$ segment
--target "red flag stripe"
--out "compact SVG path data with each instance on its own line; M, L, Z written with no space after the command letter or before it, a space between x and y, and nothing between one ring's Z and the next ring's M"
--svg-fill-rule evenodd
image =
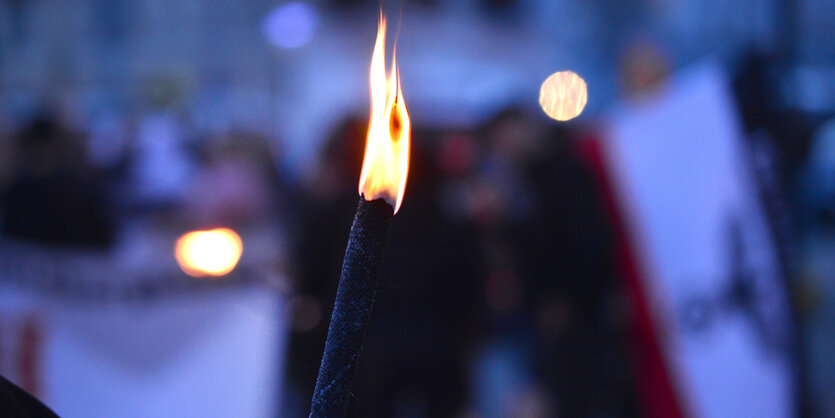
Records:
M666 364L658 336L659 332L653 319L642 275L630 237L628 226L625 221L611 180L602 148L605 145L593 137L580 141L577 147L578 154L586 163L596 178L602 197L603 204L615 231L617 268L624 283L624 288L630 301L631 317L630 329L633 347L633 361L639 400L644 416L650 418L679 418L684 416L683 409L675 392L670 371Z

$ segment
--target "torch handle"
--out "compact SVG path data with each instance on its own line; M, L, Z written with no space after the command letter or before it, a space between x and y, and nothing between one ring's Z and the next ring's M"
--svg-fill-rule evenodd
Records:
M384 247L393 213L393 208L381 199L366 201L361 195L351 230L342 269L332 316L328 332L323 356L312 401L310 417L345 417L347 410L353 377L379 284L379 275Z

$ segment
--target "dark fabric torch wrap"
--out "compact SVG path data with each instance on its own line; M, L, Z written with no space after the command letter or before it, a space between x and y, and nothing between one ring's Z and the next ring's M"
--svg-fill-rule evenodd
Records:
M323 356L312 401L310 417L341 417L346 415L351 391L351 384L379 285L379 275L384 247L393 214L393 207L381 199L367 201L361 196L350 233Z

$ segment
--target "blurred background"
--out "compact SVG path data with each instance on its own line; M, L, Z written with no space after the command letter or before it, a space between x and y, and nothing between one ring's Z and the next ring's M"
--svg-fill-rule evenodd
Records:
M412 126L411 170L403 205L393 223L383 265L382 286L358 369L350 417L520 417L835 416L835 170L835 3L825 0L404 0L399 2L218 0L0 0L0 373L40 398L61 416L170 416L303 417L308 410L357 196L369 107L368 73L380 6L387 15ZM579 117L568 122L551 121L539 107L539 86L552 72L574 70L588 83L588 105Z

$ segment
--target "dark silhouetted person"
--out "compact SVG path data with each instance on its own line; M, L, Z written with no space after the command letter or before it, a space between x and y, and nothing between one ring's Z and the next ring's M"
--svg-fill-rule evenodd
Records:
M3 224L2 231L5 236L17 239L52 245L94 248L105 248L113 242L114 228L106 207L104 188L98 177L86 163L84 145L79 136L61 127L60 123L49 117L39 117L24 128L17 137L17 172L2 195Z

